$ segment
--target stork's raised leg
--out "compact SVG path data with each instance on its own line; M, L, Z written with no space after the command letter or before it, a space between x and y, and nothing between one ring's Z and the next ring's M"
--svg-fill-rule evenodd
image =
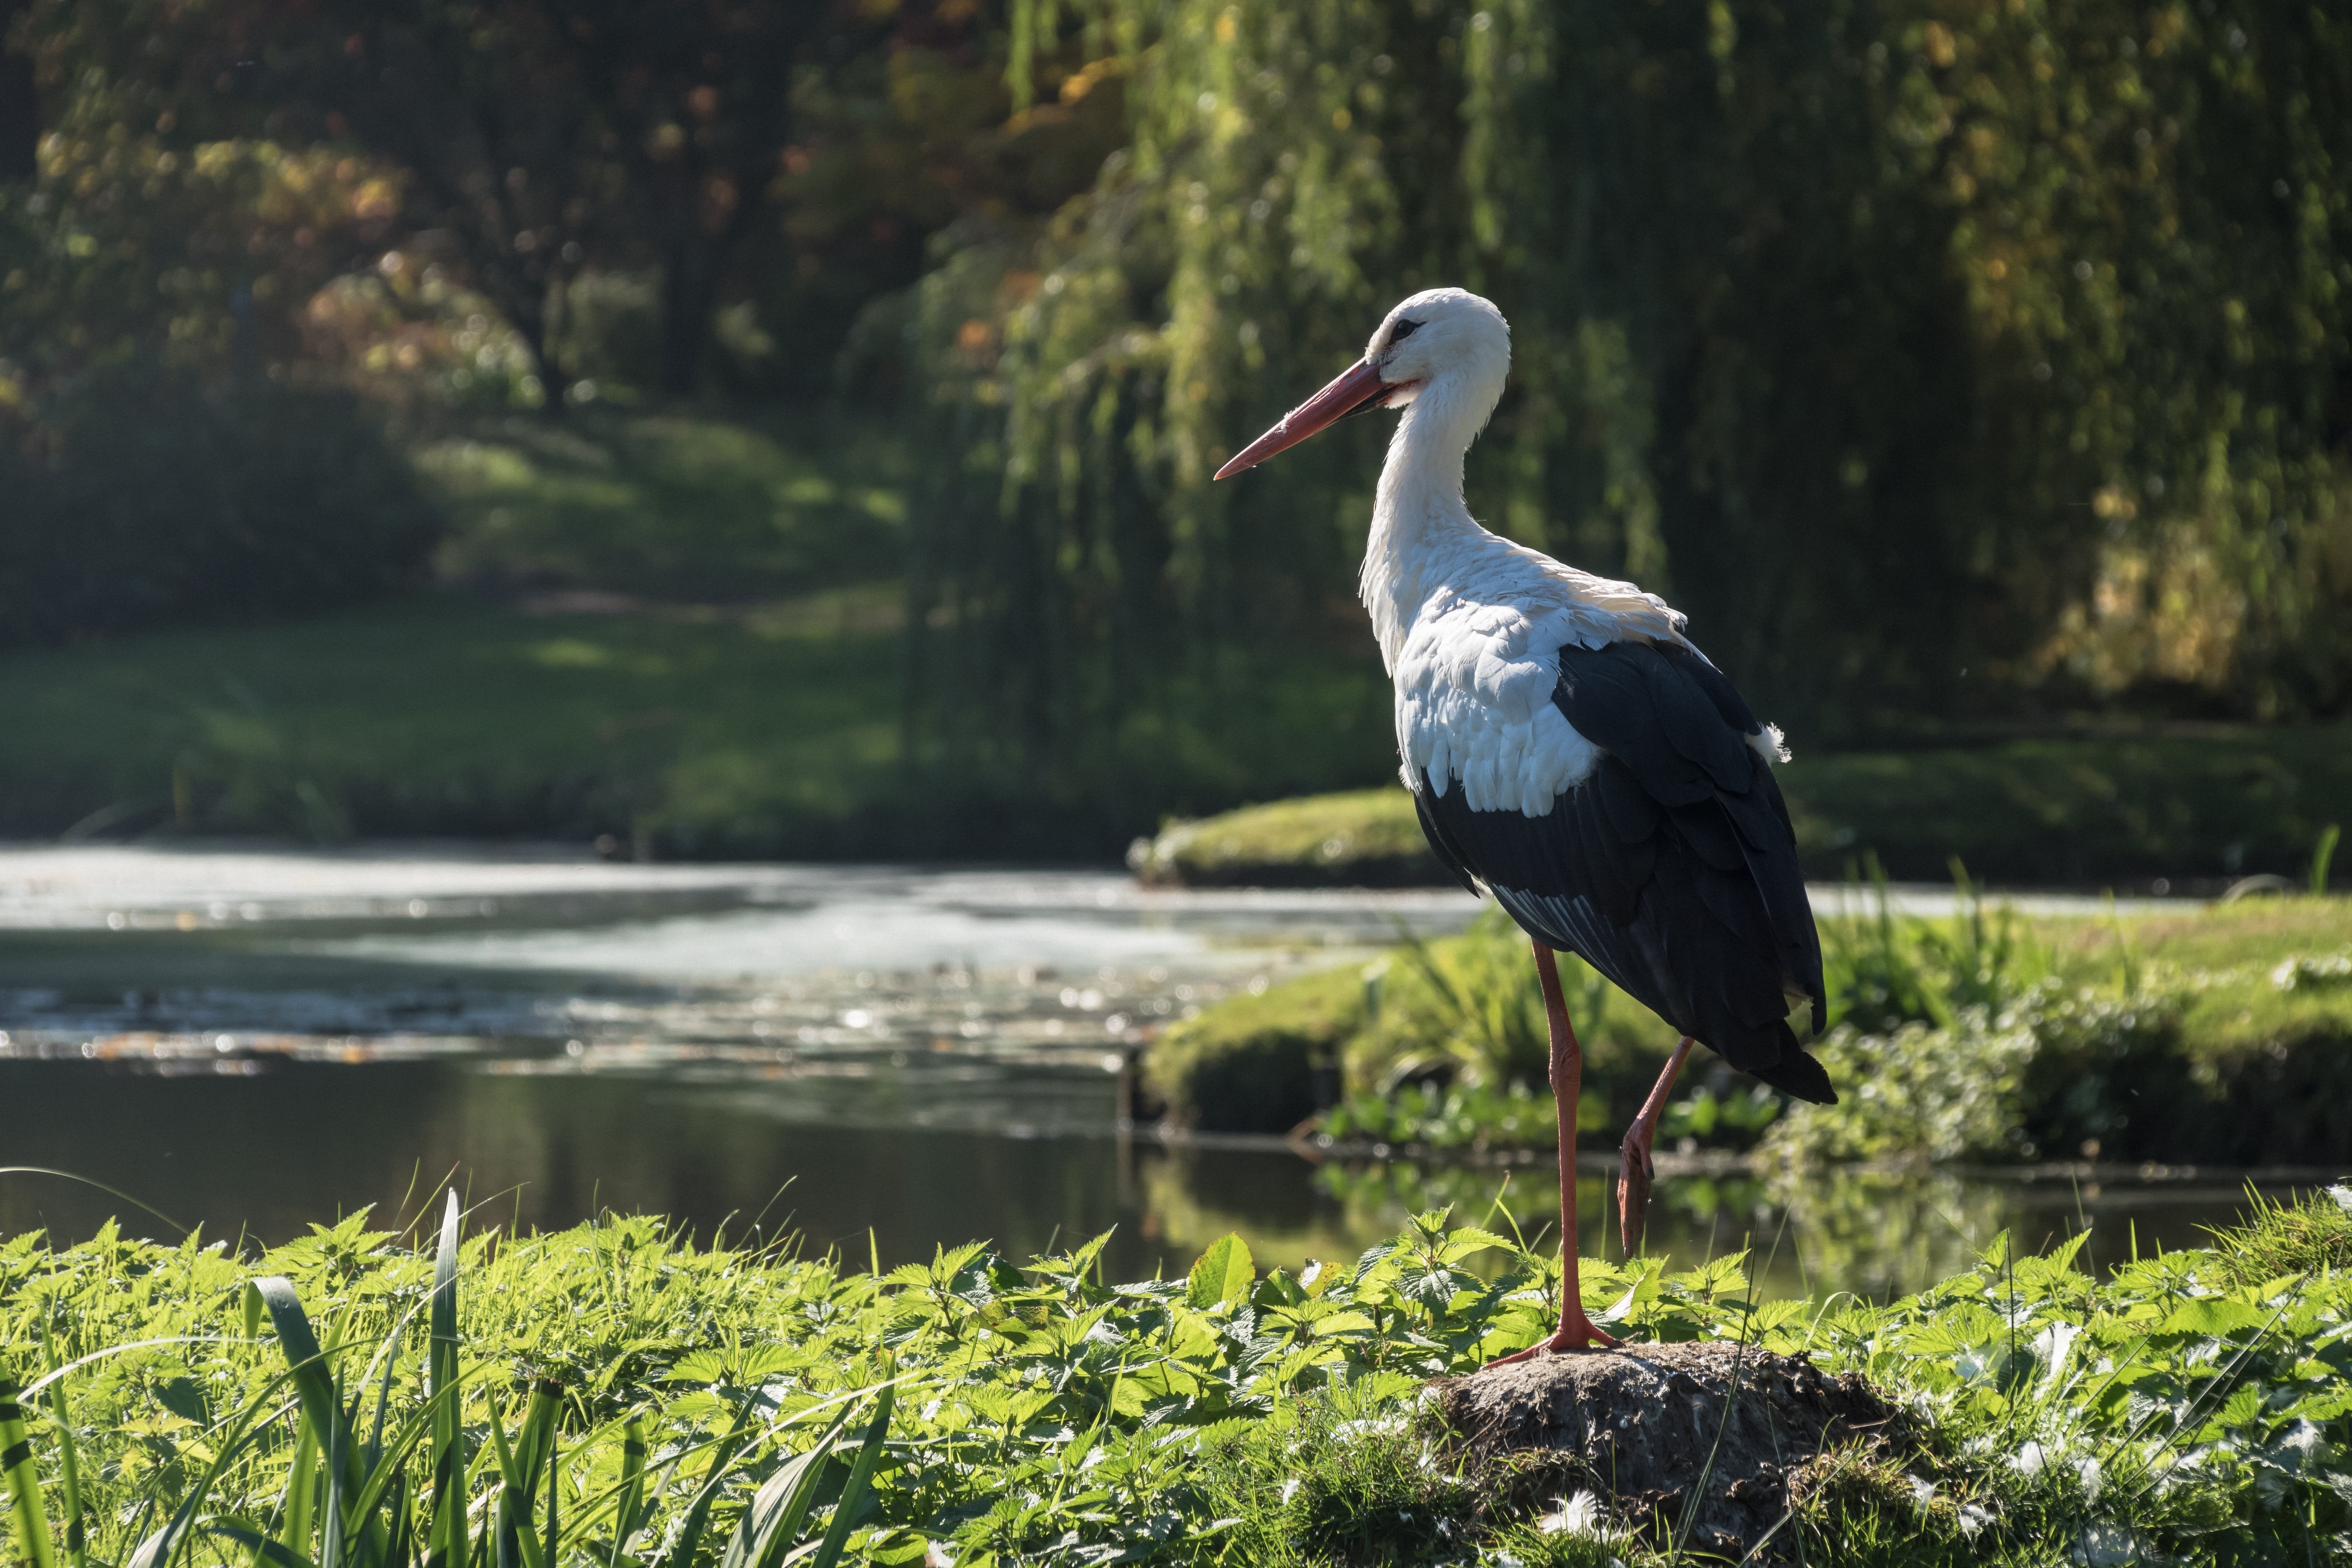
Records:
M1646 1214L1654 1171L1651 1154L1656 1129L1665 1103L1695 1042L1685 1036L1679 1042L1621 1144L1621 1173L1618 1191L1621 1237L1628 1258L1639 1253L1646 1224Z
M1544 1352L1616 1345L1619 1342L1591 1323L1582 1306L1580 1289L1576 1192L1575 1132L1581 1069L1580 1049L1568 1016L1553 951L1539 941L1531 942L1546 1007L1549 1034L1549 1078L1555 1098L1558 1131L1562 1273L1562 1302L1559 1327L1550 1339L1489 1364L1506 1365Z

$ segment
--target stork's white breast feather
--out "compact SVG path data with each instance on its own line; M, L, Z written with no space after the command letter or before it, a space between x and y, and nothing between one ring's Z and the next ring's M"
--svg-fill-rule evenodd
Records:
M1549 813L1560 794L1588 777L1597 764L1601 750L1571 726L1551 700L1559 677L1559 650L1569 644L1594 648L1625 637L1681 642L1679 615L1629 584L1580 574L1490 534L1459 552L1442 581L1403 619L1402 639L1392 658L1398 737L1408 783L1424 773L1439 795L1458 783L1472 810L1517 810L1534 817Z

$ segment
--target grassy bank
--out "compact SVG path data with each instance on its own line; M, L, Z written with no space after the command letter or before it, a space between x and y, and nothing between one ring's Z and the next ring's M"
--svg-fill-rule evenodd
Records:
M1603 1499L1575 1529L1433 1427L1420 1386L1535 1339L1548 1327L1557 1262L1433 1213L1361 1258L1261 1275L1235 1238L1213 1245L1185 1279L1107 1285L1088 1247L1016 1264L974 1245L880 1276L783 1247L697 1249L652 1219L621 1218L537 1237L457 1224L435 1238L372 1232L362 1215L261 1257L214 1244L142 1245L109 1233L75 1247L28 1235L0 1245L0 1376L29 1387L0 1414L19 1562L394 1565L409 1562L770 1568L782 1562L1006 1563L1652 1564L1672 1549L1658 1526L1633 1534L1602 1475L1550 1477ZM2101 1561L2303 1563L2346 1551L2352 1373L2352 1195L2264 1214L2208 1249L2139 1259L2103 1284L2074 1268L2076 1244L2032 1258L1996 1238L1968 1272L1890 1306L1756 1299L1738 1255L1676 1276L1648 1261L1585 1267L1588 1309L1631 1340L1734 1340L1864 1374L1918 1421L1924 1439L1898 1461L1839 1461L1787 1521L1812 1563Z
M645 831L683 850L853 851L865 821L889 793L898 747L892 594L848 591L740 612L638 610L624 614L542 613L455 596L393 605L309 624L164 635L105 646L12 655L0 692L0 833L48 836L70 829L275 832L326 840L354 833L578 837ZM729 842L734 824L745 825L748 842Z
M1784 1160L2009 1161L2084 1158L2233 1164L2327 1163L2352 1141L2352 900L2278 896L2130 918L2023 918L1995 908L1941 921L1879 914L1822 921L1831 1028L1817 1048L1846 1092L1839 1107L1795 1109L1703 1056L1670 1109L1664 1139L1743 1149L1759 1142ZM1284 1131L1317 1102L1315 1069L1346 1096L1321 1121L1334 1138L1443 1150L1549 1148L1553 1141L1542 1006L1521 937L1492 910L1465 936L1403 946L1370 969L1327 972L1218 1006L1167 1032L1146 1063L1175 1121L1213 1130ZM1674 1030L1577 962L1561 962L1585 1056L1582 1125L1612 1136L1633 1116L1674 1040Z
M1779 771L1808 876L1832 879L1869 855L1899 879L1943 879L1956 855L1977 877L2031 885L2112 883L2142 888L2159 876L2180 887L2221 884L2255 872L2301 878L2326 826L2352 822L2352 724L2275 729L2206 725L2171 732L2011 741L2001 744L1841 754L1803 752ZM1409 796L1394 788L1280 802L1170 826L1133 851L1132 862L1148 879L1189 885L1402 885L1446 880L1422 841Z
M583 605L572 596L531 603L444 595L306 623L172 634L0 658L0 836L49 837L67 832L261 832L325 840L360 835L644 838L664 857L1115 857L1140 819L1183 801L1231 799L1262 777L1308 789L1363 772L1347 725L1359 683L1346 660L1301 658L1265 701L1236 711L1202 700L1194 717L1108 740L1099 790L1064 799L1046 784L912 772L903 764L901 603L892 584L738 605Z

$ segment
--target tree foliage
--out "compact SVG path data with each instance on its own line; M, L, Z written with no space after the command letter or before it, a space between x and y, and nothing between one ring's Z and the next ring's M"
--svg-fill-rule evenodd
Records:
M1040 97L1123 79L1132 141L1047 225L970 234L924 284L918 325L932 367L931 416L966 461L932 508L916 596L940 634L925 675L944 715L983 711L972 747L1047 746L1118 730L1267 625L1321 631L1349 585L1382 430L1334 434L1234 485L1209 487L1217 461L1349 360L1387 304L1416 288L1455 281L1493 296L1515 323L1514 387L1470 467L1473 510L1514 536L1673 595L1700 642L1762 701L1825 739L1932 715L1997 714L2120 693L2190 710L2272 714L2335 710L2352 694L2352 657L2336 613L2352 595L2352 521L2344 508L2352 211L2336 174L2352 146L2352 35L2323 8L2095 0L1837 0L1807 7L1411 0L1097 0L1075 18L1032 0L1013 24L1034 37Z

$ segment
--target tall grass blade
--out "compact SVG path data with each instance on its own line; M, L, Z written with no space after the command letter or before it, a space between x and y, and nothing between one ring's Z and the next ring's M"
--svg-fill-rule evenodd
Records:
M246 1522L233 1520L216 1520L206 1523L205 1533L249 1547L254 1563L270 1568L315 1568L310 1558L294 1552Z
M466 1475L457 1311L457 1285L461 1212L454 1188L447 1194L438 1244L429 1315L427 1391L433 1405L433 1487L425 1568L467 1568Z
M632 1414L625 1424L622 1455L622 1486L616 1511L612 1552L607 1568L621 1568L627 1541L635 1531L643 1494L647 1447L641 1417Z
M561 1385L543 1378L533 1384L520 1430L510 1444L496 1414L488 1426L502 1480L499 1501L499 1568L547 1568L533 1525L537 1479L551 1447L553 1426L562 1393Z
M252 1282L271 1319L289 1369L304 1420L331 1457L340 1457L343 1450L334 1438L342 1425L341 1412L325 1355L290 1281L274 1275Z
M42 1323L44 1348L49 1370L47 1395L57 1431L60 1465L60 1501L64 1515L66 1549L70 1568L87 1568L85 1512L81 1500L78 1452L68 1410L64 1371L59 1363L51 1325L45 1313Z
M37 1468L18 1398L19 1384L5 1371L0 1371L0 1477L10 1490L12 1521L19 1547L19 1561L35 1568L54 1568L54 1546L41 1499Z
M896 1388L887 1382L882 1387L876 1413L839 1500L831 1523L810 1564L810 1568L835 1568L848 1536L862 1511L881 1448L886 1439Z
M356 1522L362 1531L357 1568L383 1568L389 1536L382 1521L369 1514L354 1521L346 1518L345 1509L365 1488L366 1479L351 1420L343 1409L327 1359L289 1279L273 1275L253 1281L278 1334L306 1426L310 1427L327 1458L327 1514L319 1559L320 1568L342 1568L344 1542L338 1538L344 1526Z
M825 1462L851 1417L846 1410L811 1448L789 1460L761 1486L745 1511L722 1554L720 1568L775 1568L795 1540L814 1503L814 1493Z
M2332 858L2339 842L2342 829L2340 824L2330 824L2321 833L2315 846L2308 874L2309 893L2314 897L2324 897L2326 892Z
M711 1508L723 1484L733 1458L741 1446L749 1418L749 1405L741 1405L727 1435L715 1446L703 1484L689 1505L678 1529L676 1542L665 1561L665 1568L690 1568L697 1556Z
M345 1568L344 1541L347 1489L345 1485L344 1462L348 1455L348 1433L338 1408L337 1419L328 1434L327 1450L325 1509L318 1568Z
M546 1508L543 1530L543 1561L552 1568L560 1563L558 1549L560 1535L559 1513L560 1468L558 1458L559 1436L551 1424L548 1441Z
M408 1501L408 1478L404 1468L394 1478L388 1506L391 1525L386 1563L389 1568L407 1568L410 1560L413 1519Z
M308 1563L313 1515L320 1481L319 1447L314 1430L308 1419L299 1420L284 1496L278 1542L286 1554Z
M364 1450L362 1468L364 1472L373 1474L380 1462L383 1452L383 1432L394 1377L399 1357L401 1325L396 1323L392 1329L390 1342L386 1348L383 1369L369 1439Z

